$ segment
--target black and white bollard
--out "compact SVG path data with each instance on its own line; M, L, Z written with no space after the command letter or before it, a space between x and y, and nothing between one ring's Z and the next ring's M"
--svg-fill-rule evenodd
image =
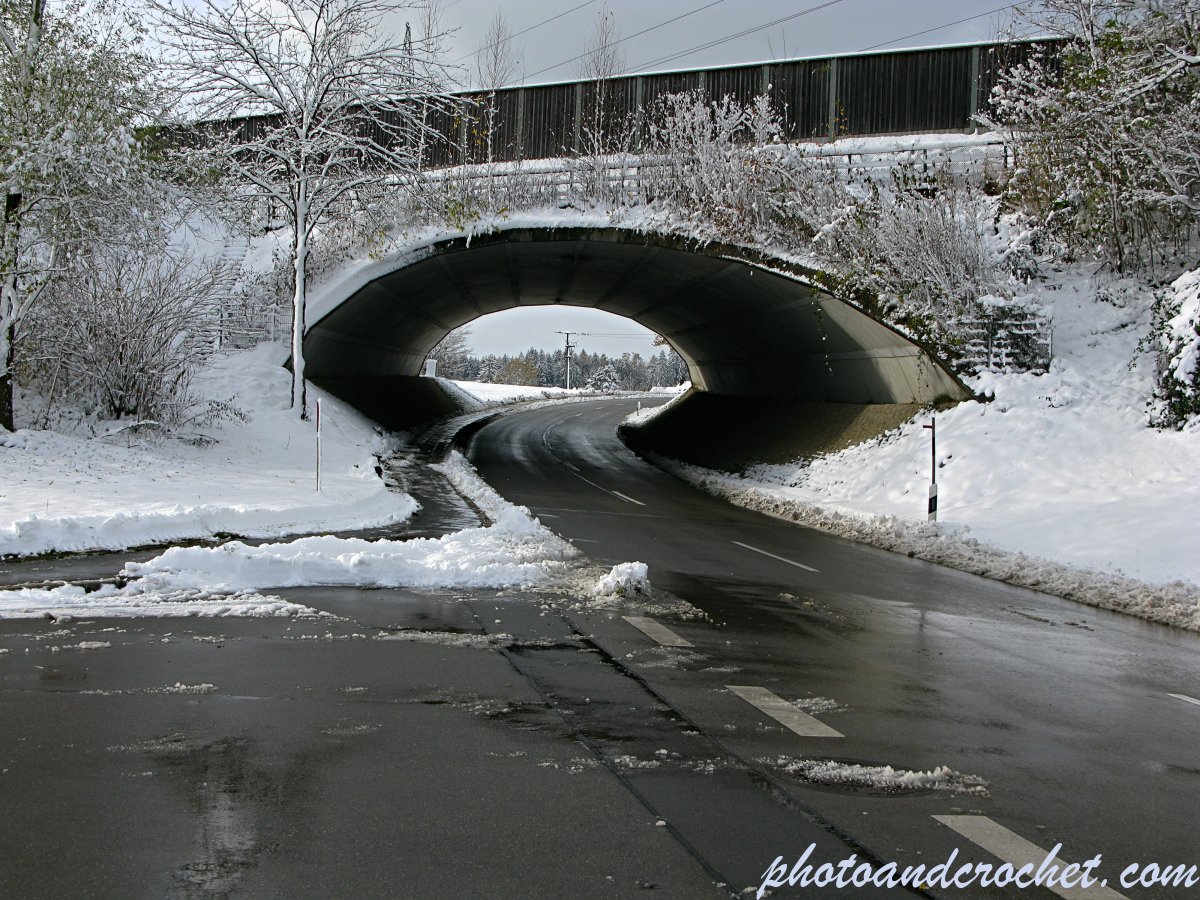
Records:
M321 485L321 405L319 397L316 401L316 491L320 493Z
M931 423L922 427L931 431L931 454L932 458L931 479L928 497L928 521L937 522L937 484L936 479L937 473L936 438L936 419L931 417Z

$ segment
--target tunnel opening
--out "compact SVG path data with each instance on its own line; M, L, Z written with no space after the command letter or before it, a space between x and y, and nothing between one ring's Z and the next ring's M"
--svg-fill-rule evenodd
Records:
M868 416L871 421L890 422L924 404L969 399L971 392L932 352L885 323L819 289L822 273L753 249L674 235L615 228L517 228L435 242L379 263L326 292L305 338L306 374L313 381L389 427L408 427L455 411L456 401L433 380L419 378L426 355L448 332L488 314L524 306L553 305L588 307L616 314L663 336L687 363L694 394L671 415L688 406L732 423L752 408L762 436L795 419L829 423L864 421L861 407L893 407L893 413ZM666 434L665 419L655 429Z

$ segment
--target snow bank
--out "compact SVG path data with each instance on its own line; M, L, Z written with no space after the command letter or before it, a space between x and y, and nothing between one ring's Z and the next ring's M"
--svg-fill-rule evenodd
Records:
M193 435L205 447L170 438L151 440L127 434L88 439L30 429L0 435L0 555L28 555L56 551L111 549L208 537L220 532L258 538L308 532L384 526L407 518L417 507L411 497L388 490L374 472L374 454L387 452L387 442L370 421L340 401L309 385L310 403L321 398L323 426L322 492L315 492L315 422L301 422L290 413L290 374L281 366L288 352L279 344L263 344L253 350L228 353L197 379L197 388L208 398L231 402L249 416L249 422L227 421Z

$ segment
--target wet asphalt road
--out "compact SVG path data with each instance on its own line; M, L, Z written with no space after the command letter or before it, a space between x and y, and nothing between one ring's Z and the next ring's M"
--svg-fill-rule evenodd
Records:
M956 849L964 859L998 861L931 817L980 814L1074 863L1102 853L1101 875L1128 898L1194 896L1196 888L1120 888L1115 875L1130 862L1200 863L1200 710L1167 694L1200 695L1197 637L841 541L729 506L688 487L635 458L615 439L614 425L634 404L614 401L531 411L497 420L474 436L470 456L488 481L600 562L647 561L653 582L703 609L709 619L659 619L695 647L664 648L613 612L575 607L562 595L305 588L280 592L336 619L0 621L0 727L0 898L727 897L757 883L776 855L793 860L812 841L814 859L936 864ZM988 796L811 785L786 773L788 761L823 758L923 771L942 765L988 781ZM817 715L844 738L801 738L727 690L725 684L762 686L787 699L828 697L844 709ZM112 575L130 554L8 565L3 580ZM912 891L832 887L779 889L773 896L913 896ZM973 888L928 891L938 897L1053 897L1049 891ZM463 506L450 498L443 515L462 524ZM438 531L432 508L419 529Z

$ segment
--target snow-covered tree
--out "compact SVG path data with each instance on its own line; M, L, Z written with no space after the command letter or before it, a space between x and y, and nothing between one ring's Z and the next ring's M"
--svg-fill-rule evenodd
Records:
M146 113L156 99L149 85L150 64L139 50L141 34L129 17L106 19L75 2L49 8L45 0L0 0L0 177L3 181L4 217L0 240L0 427L13 428L12 379L15 349L25 320L56 276L65 270L82 242L102 240L120 230L122 223L145 213L136 200L144 174L136 128L147 123Z
M227 273L218 262L201 263L182 255L146 254L125 248L100 245L90 247L77 265L51 285L39 314L38 345L49 359L42 368L49 380L50 392L62 394L103 418L153 420L160 425L174 425L188 418L196 406L189 389L193 372L217 347L218 304L227 287Z
M424 34L419 41L392 39L382 21L402 8L389 0L228 0L151 0L171 67L190 103L190 115L210 121L205 136L221 163L243 187L246 199L266 200L284 212L291 227L294 280L292 344L293 409L305 416L304 354L306 270L311 242L321 225L374 206L372 198L395 176L417 176L422 146L438 136L425 122L424 109L444 97L443 66L431 55L442 35Z
M586 385L588 389L608 393L612 393L621 389L621 377L613 363L607 362L588 379Z
M471 349L468 342L471 335L471 328L463 327L451 331L429 354L429 358L437 360L437 374L442 377L452 379L464 379L467 374L467 367L471 354Z
M1066 45L1005 74L982 121L1005 131L1018 159L1012 190L1013 197L1074 251L1099 257L1119 272L1159 267L1186 246L1200 217L1200 38L1200 0L1043 0L1029 14L1037 27L1067 39Z

